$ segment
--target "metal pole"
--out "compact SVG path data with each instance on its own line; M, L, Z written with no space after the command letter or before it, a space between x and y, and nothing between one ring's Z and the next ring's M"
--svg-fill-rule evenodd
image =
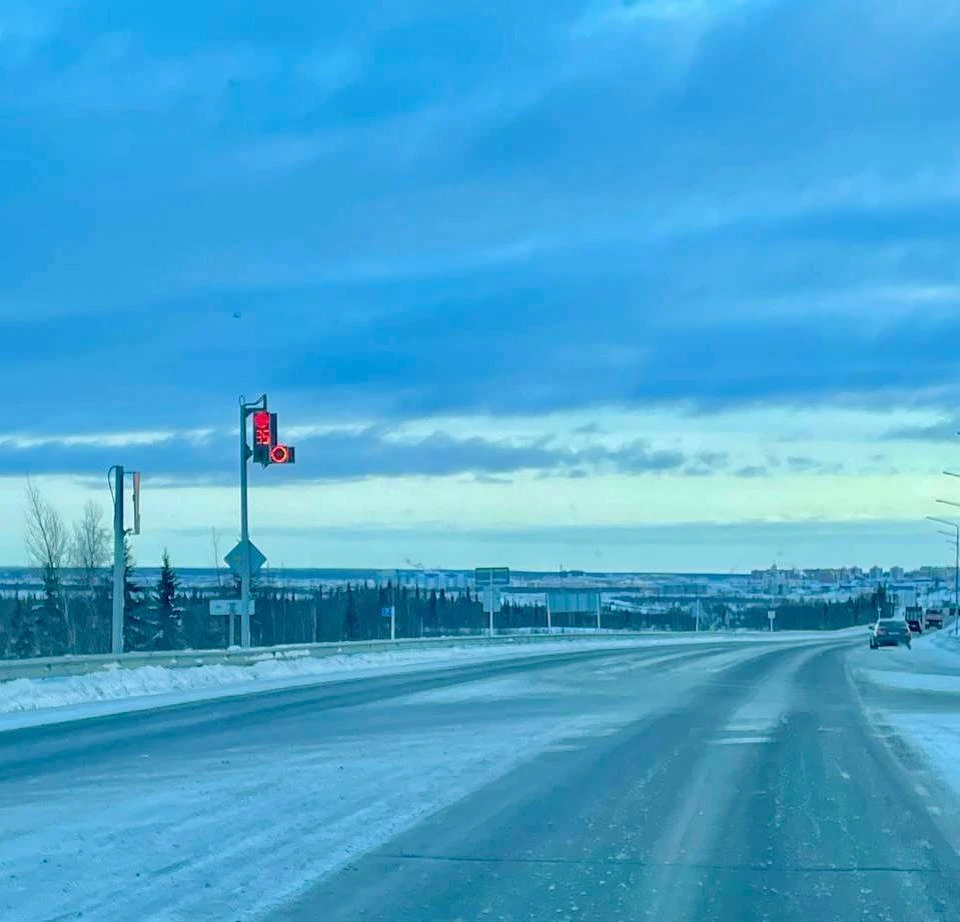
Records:
M125 574L123 489L124 483L124 466L114 466L114 559L111 646L111 653L119 654L123 652L124 591Z
M960 632L960 524L956 528L956 547L955 570L955 584L954 631L955 635Z
M396 586L395 581L391 586L391 612L390 635L391 641L395 641L396 637Z
M248 516L248 505L247 464L249 451L246 440L247 406L241 398L240 409L240 495L241 541L246 551L242 554L241 579L241 646L247 649L250 645L250 628L249 605L251 593L251 569ZM231 615L229 627L233 628L233 619Z
M597 595L596 610L596 628L598 632L601 630L601 620L602 600L601 595L598 591Z
M550 594L551 593L547 592L546 599L546 624L548 633L552 632L552 618L550 600Z
M489 636L494 637L494 612L495 604L494 591L493 574L491 571L489 578Z
M701 606L699 596L696 600L695 625L695 632L699 633L700 629Z
M228 647L233 647L235 644L235 618L233 614L229 614L228 617Z

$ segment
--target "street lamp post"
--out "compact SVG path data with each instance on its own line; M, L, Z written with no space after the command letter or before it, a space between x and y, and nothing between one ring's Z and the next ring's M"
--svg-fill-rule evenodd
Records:
M960 524L955 522L931 516L927 516L926 518L939 524L948 526L954 530L955 542L955 591L954 614L954 634L960 633ZM960 508L960 504L944 500L936 500L939 503Z

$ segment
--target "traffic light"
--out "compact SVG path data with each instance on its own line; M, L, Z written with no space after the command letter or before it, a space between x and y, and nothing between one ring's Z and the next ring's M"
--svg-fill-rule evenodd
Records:
M279 464L291 464L295 463L295 447L283 444L275 444L270 450L269 457L270 463Z
M278 443L278 437L277 414L264 410L257 410L252 413L253 421L253 440L252 459L265 467L271 464L295 464L295 450L293 446Z
M264 410L259 410L253 413L253 460L265 466L271 463L271 453L277 442L277 415Z

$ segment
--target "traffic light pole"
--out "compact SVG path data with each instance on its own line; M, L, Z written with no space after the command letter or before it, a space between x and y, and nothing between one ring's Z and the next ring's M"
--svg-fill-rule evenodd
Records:
M241 574L241 646L248 649L251 644L251 630L250 603L252 595L251 584L251 546L249 540L247 463L252 454L247 442L247 418L253 411L266 409L267 405L266 394L253 404L247 404L241 396L240 403L240 496L241 542L245 549L242 559Z
M249 541L247 464L249 450L246 436L247 406L241 400L240 413L240 507L241 529L240 539L246 549L242 559L241 584L241 646L245 648L250 646L250 631L249 604L251 596L251 571Z

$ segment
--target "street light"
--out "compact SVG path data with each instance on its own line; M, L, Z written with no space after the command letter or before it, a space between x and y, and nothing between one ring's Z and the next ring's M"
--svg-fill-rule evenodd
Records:
M954 529L955 545L955 594L954 617L954 634L960 633L960 524L950 521L931 516L925 516L929 520ZM953 502L939 499L935 502L960 508L960 504Z

